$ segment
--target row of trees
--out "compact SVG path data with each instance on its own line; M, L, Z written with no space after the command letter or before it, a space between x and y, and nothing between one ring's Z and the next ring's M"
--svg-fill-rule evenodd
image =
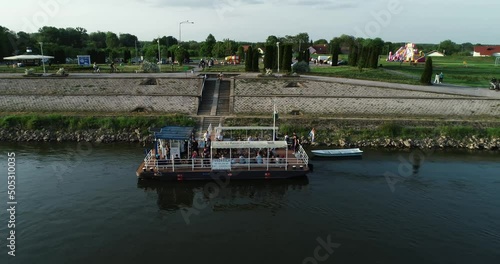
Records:
M292 72L292 62L294 57L299 61L310 61L310 56L308 47L314 43L308 39L309 37L307 33L300 33L294 36L287 35L284 37L277 37L272 35L267 38L265 43L256 43L253 45L248 47L246 52L243 57L238 51L239 58L245 58L245 71L254 72L259 72L259 63L261 56L258 50L263 50L265 54L263 57L264 59L264 69L271 69L275 71L279 69L284 72Z
M179 43L177 39L171 36L165 36L148 41L139 41L136 35L125 33L116 34L112 32L95 32L89 33L83 28L59 28L46 26L41 28L36 33L14 32L0 25L0 58L24 53L29 46L36 54L41 52L39 43L43 42L44 53L55 57L54 61L58 63L65 63L67 58L74 58L82 54L90 54L93 60L99 63L119 58L127 62L134 58L143 56L146 60L157 61L161 52L161 59L175 59L175 55L181 55L181 62L191 56L212 57L223 57L229 55L235 55L241 45L247 43L238 43L233 40L226 39L219 41L210 33L204 42L191 41Z
M31 47L34 51L39 53L39 42L43 42L44 53L55 57L54 61L58 63L65 63L67 58L76 58L77 55L90 54L93 60L101 63L114 59L121 58L126 62L142 56L148 60L154 61L158 60L160 52L163 59L179 57L183 61L189 57L220 58L231 55L239 55L241 59L246 57L242 49L242 45L252 45L254 50L260 48L271 53L279 41L281 48L290 46L295 57L300 61L306 49L313 44L328 44L334 58L344 50L349 49L351 65L363 65L363 67L372 67L376 65L374 61L375 53L386 54L401 47L405 43L398 43L384 42L379 39L362 39L344 35L333 39L329 42L325 39L312 41L307 33L300 33L294 36L288 35L281 37L270 35L265 42L256 43L238 42L228 39L217 41L213 35L209 34L203 42L190 41L179 43L177 39L171 36L165 36L148 41L139 41L136 35L125 33L116 34L112 32L94 32L90 33L85 29L80 27L74 28L58 28L46 26L39 29L37 33L14 32L0 25L0 59L7 56L24 53L27 47ZM418 44L417 48L425 52L435 50L443 52L447 55L470 55L474 45L470 43L457 44L450 40L445 40L438 44ZM268 63L265 67L277 69L277 52L271 57L274 62L272 66ZM280 62L285 68L290 63L284 63L285 57L280 53Z
M117 35L112 32L94 32L89 34L86 29L78 27L76 28L58 28L45 26L39 29L37 33L14 32L4 27L0 27L0 57L15 55L24 53L28 47L37 53L41 53L41 47L40 43L43 43L44 52L53 56L56 63L65 63L67 58L76 58L77 55L86 54L90 54L99 62L104 62L105 58L131 57L132 51L138 43L138 39L135 35L127 34L123 34Z
M332 56L331 60L332 66L336 66L338 63L339 56L341 53L342 47L347 47L349 51L348 62L350 66L356 66L360 68L378 68L378 60L381 53L384 45L384 41L380 38L370 39L356 38L352 36L347 35L343 35L332 39L330 46L331 46Z

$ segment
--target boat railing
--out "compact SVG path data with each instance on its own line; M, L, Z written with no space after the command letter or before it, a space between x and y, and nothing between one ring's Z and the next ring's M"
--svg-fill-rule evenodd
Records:
M236 158L231 159L231 170L247 170L267 168L280 168L285 170L292 169L299 169L307 166L303 158L291 158L285 159L283 158L277 161L274 159L269 159L263 158L262 160L254 158L246 158L242 159ZM193 171L212 170L211 159L196 158L194 159L154 160L150 160L149 165L145 165L146 169L153 167L158 170L169 171L175 171L180 170L184 171L189 170Z
M305 164L308 165L309 163L309 158L306 152L303 148L302 145L299 145L299 149L298 150L295 154L295 157L300 160Z
M146 170L149 170L149 168L156 167L156 160L157 159L153 160L154 154L153 155L153 150L149 150L148 154L145 156L144 161L144 165Z
M161 170L168 170L175 171L178 169L186 170L187 169L197 170L200 169L205 169L210 167L210 159L205 159L198 158L194 159L182 159L158 160L157 163L156 168L160 169Z

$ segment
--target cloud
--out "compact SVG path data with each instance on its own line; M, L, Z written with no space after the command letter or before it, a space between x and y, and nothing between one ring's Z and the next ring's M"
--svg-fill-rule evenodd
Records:
M210 8L240 8L245 6L266 5L271 5L274 7L279 7L296 6L320 9L337 9L354 8L359 5L354 1L342 0L325 0L321 1L315 0L210 0L206 1L192 0L185 0L181 1L177 0L136 0L137 2L146 4L158 8L158 7L163 8L169 7L176 8L201 9Z
M138 2L147 4L153 7L165 7L184 8L199 9L208 8L212 8L215 6L229 6L238 7L246 5L252 5L263 4L269 1L261 0L210 0L206 1L192 0L181 0L183 1L175 0L135 0Z
M333 0L327 1L304 0L303 0L287 0L289 1L284 1L282 2L286 2L290 5L303 6L318 9L341 9L354 8L358 6L354 1ZM279 3L282 1L277 1L275 2Z

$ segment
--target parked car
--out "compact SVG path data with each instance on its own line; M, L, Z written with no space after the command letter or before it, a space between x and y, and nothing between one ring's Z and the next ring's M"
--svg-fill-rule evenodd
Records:
M337 64L338 65L347 65L347 61L343 60L339 60Z
M347 61L343 60L338 60L337 65L347 65ZM332 65L332 61L327 61L327 64Z

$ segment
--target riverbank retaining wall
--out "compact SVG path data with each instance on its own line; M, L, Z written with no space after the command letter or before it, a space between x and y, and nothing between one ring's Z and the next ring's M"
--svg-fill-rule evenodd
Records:
M378 116L432 116L461 117L482 116L500 116L500 100L488 98L446 93L441 93L437 88L435 92L430 92L414 90L365 86L323 81L301 80L270 80L236 79L234 86L234 112L240 114L272 111L274 103L278 108L278 112L287 113L321 114L325 115L353 117Z
M443 93L437 88L435 92L356 85L338 82L296 78L286 79L247 78L235 77L231 83L231 113L240 115L266 113L271 112L275 103L280 113L293 113L340 117L359 117L382 116L406 117L419 116L444 117L500 117L500 100L482 97ZM118 113L140 111L160 113L180 113L196 115L198 110L202 94L203 78L199 77L189 78L175 78L140 75L136 77L122 77L118 75L104 77L92 75L88 76L56 78L0 78L0 112L62 112L66 111L77 112L114 112Z
M66 111L79 112L127 112L142 111L164 113L170 112L192 114L197 112L203 82L203 78L155 78L144 76L140 78L123 78L117 77L107 78L103 77L81 78L8 78L0 79L0 112L62 112Z

